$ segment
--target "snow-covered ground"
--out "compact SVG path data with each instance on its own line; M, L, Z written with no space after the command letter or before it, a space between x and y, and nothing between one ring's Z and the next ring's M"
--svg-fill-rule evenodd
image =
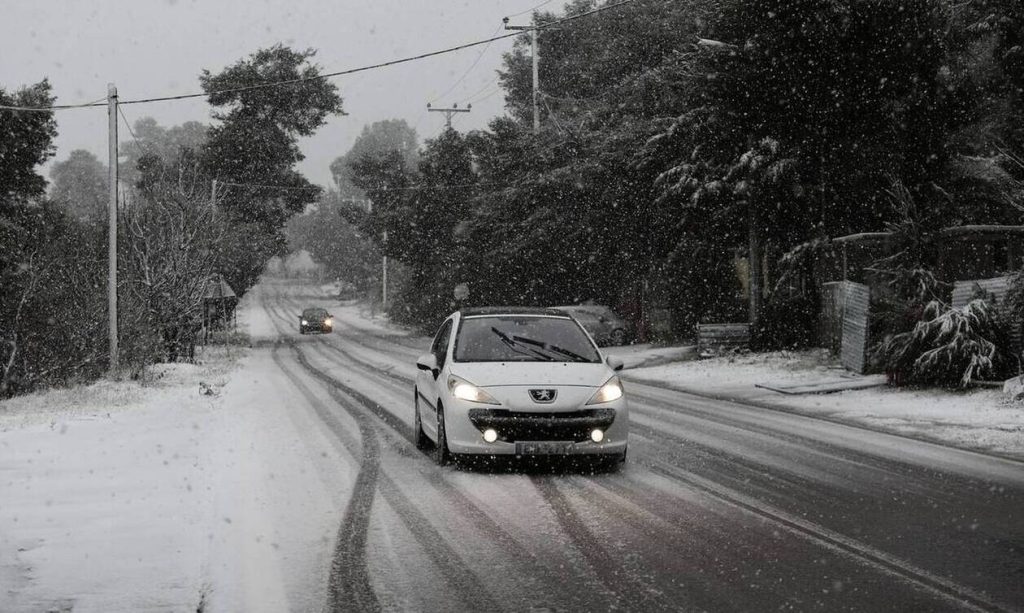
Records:
M196 611L202 602L206 611L260 611L317 610L322 605L333 540L353 471L328 438L300 412L281 410L294 404L295 393L266 350L242 357L242 348L205 351L198 365L162 365L154 368L147 383L102 381L89 386L30 395L0 403L0 611Z
M680 389L756 402L968 448L1024 457L1024 404L1007 401L999 389L983 388L965 392L931 389L892 388L884 386L826 394L787 395L757 387L761 384L789 384L825 380L842 376L845 372L821 350L751 354L676 363L631 370L626 374L629 379L665 385Z

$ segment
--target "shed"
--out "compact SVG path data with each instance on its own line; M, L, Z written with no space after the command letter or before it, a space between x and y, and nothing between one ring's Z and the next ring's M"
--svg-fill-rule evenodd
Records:
M204 326L207 336L212 329L223 329L235 325L235 314L238 297L230 286L220 274L213 274L208 280L206 290L203 301L204 305Z

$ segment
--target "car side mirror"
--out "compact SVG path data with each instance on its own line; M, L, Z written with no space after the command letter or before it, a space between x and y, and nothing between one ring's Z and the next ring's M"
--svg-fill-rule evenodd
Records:
M617 357L611 356L606 357L606 363L612 370L617 372L623 370L624 366L623 360Z
M429 353L423 355L418 358L416 364L418 369L421 370L431 372L435 378L439 375L439 371L436 357L433 354Z

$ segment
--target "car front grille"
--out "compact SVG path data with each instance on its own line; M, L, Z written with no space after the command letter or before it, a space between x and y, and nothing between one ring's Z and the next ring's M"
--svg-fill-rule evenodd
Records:
M498 440L512 443L520 441L567 441L582 442L590 439L591 432L597 428L607 430L612 424L615 418L615 410L607 408L558 413L513 412L506 409L470 409L468 415L474 426L482 432L492 427L498 434Z

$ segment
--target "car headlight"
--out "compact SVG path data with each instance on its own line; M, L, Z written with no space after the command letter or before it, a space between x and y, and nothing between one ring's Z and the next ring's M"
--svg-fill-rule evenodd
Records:
M590 405L605 403L617 400L623 396L623 390L622 383L616 375L606 382L592 397L587 404Z
M501 404L492 397L492 396L482 389L457 376L450 376L448 380L448 386L449 390L454 397L462 400L479 403L496 405Z
M324 321L324 325L328 326L332 326L332 321L331 319L327 319Z
M302 320L301 321L301 325L308 325L308 321L304 319Z

